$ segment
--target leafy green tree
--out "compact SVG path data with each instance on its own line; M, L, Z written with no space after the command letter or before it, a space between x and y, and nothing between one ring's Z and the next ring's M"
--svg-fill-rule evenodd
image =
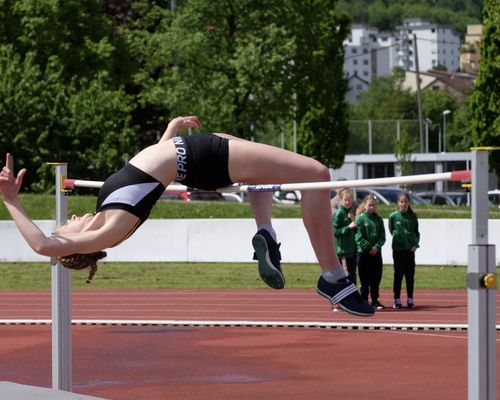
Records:
M366 152L367 148L362 145L367 142L368 120L372 121L373 150L375 153L392 152L397 138L397 120L400 120L400 136L407 135L405 143L409 150L418 148L418 125L414 122L417 118L416 96L408 90L402 89L403 74L398 73L389 77L380 77L373 80L368 90L362 93L357 102L350 110L350 120L358 121L350 124L350 152L362 151Z
M344 57L343 42L348 35L349 21L346 16L334 11L335 0L321 0L297 2L292 0L288 2L292 18L286 14L282 16L288 27L296 44L292 67L292 89L296 103L296 116L300 126L298 149L303 154L314 157L326 164L335 167L340 167L347 149L348 137L348 128L346 118L347 109L344 100L348 85L343 78L343 61Z
M342 42L347 33L347 19L334 13L333 0L321 0L301 2L272 0L250 2L242 0L225 1L191 0L184 3L173 17L164 7L140 2L133 7L142 16L134 21L129 38L134 57L144 61L135 77L135 82L140 92L140 107L157 115L147 136L153 136L172 115L195 113L200 116L206 130L230 132L245 138L253 138L277 144L276 136L295 119L299 127L299 150L326 163L338 165L343 157L342 147L345 140L343 97L346 89L342 76L343 53ZM158 110L168 110L169 115L158 116Z
M472 146L471 115L468 103L467 101L456 108L453 114L453 118L447 126L447 150L454 152L468 152Z
M454 112L456 107L456 102L449 94L441 90L427 90L422 92L422 103L424 115L428 120L432 121L429 125L429 152L435 152L439 151L439 136L441 133L441 140L443 139L442 135L443 117L442 115L443 111L448 110L452 111L453 119L455 118ZM451 149L448 145L451 132L450 118L447 119L447 129L446 136L447 144L446 148L449 152ZM441 144L441 148L443 148L443 144Z
M110 172L122 164L125 158L136 150L134 131L127 116L134 109L131 99L120 86L126 79L128 66L122 40L114 36L109 20L103 14L98 2L90 0L57 2L50 0L29 1L20 0L0 2L0 142L3 151L11 151L16 157L18 167L27 167L30 173L26 177L26 187L36 190L46 190L53 186L52 169L45 164L50 161L70 161L72 176L87 177L93 173Z
M470 98L471 122L473 143L477 146L500 146L500 44L500 0L485 0L483 32L483 38L481 46L481 62L479 72L473 92ZM500 174L500 151L492 152L490 160L493 167L499 176Z
M479 23L481 19L482 1L470 0L352 0L339 0L337 10L347 13L355 23L364 23L384 31L392 31L402 24L405 18L411 18L420 17L428 19L432 22L451 25L461 34L465 33L467 24Z

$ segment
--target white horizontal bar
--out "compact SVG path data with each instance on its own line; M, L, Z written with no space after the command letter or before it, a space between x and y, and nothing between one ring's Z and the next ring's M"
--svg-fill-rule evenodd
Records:
M378 186L386 186L404 184L429 183L431 182L467 179L468 175L470 181L470 171L455 171L451 172L392 177L355 180L316 182L254 185L235 185L217 189L216 192L225 193L230 193L260 191L275 191L280 190L284 191L301 190L306 190L335 189L341 187L355 188L359 187ZM100 188L104 182L70 179L65 180L65 187L72 189L76 187L89 188ZM165 191L195 191L196 189L190 188L185 185L168 185Z

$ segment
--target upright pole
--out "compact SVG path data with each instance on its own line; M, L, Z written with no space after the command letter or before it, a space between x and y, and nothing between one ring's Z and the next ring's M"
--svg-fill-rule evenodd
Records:
M373 146L372 129L372 120L368 120L368 140L369 150L369 154L372 154L373 152Z
M51 261L51 288L52 310L52 387L59 390L72 391L72 360L71 337L71 292L70 271L62 266L54 257ZM56 178L56 227L66 223L67 217L67 200L63 190L63 182L67 175L67 164L55 164Z
M424 143L425 139L424 134L424 120L422 103L420 78L419 65L418 53L417 38L416 34L413 34L413 38L414 56L416 76L417 100L419 127L420 151L422 154L424 151Z
M468 298L468 400L496 400L496 351L495 347L496 333L496 315L495 304L496 274L495 246L488 243L488 151L480 148L472 150L472 202L471 206L472 216L472 240L475 242L468 247L468 272L467 276Z

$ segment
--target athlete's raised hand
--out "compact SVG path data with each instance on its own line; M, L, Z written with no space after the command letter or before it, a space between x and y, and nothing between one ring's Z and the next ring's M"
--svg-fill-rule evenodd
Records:
M179 129L186 128L200 128L201 124L197 116L180 116L182 117L177 117L171 120L168 125L160 140L160 142L168 140L176 136Z
M8 200L16 197L19 191L22 184L23 178L26 172L26 169L22 169L17 176L14 175L13 158L11 154L7 152L5 165L0 173L0 190L3 196L4 200Z

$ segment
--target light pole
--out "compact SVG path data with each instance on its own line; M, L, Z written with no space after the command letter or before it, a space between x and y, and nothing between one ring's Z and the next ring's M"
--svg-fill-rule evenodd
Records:
M429 118L425 118L425 147L426 153L429 153L429 124L432 124L432 122Z
M446 115L452 114L450 110L446 110L442 112L443 120L443 152L446 153Z

